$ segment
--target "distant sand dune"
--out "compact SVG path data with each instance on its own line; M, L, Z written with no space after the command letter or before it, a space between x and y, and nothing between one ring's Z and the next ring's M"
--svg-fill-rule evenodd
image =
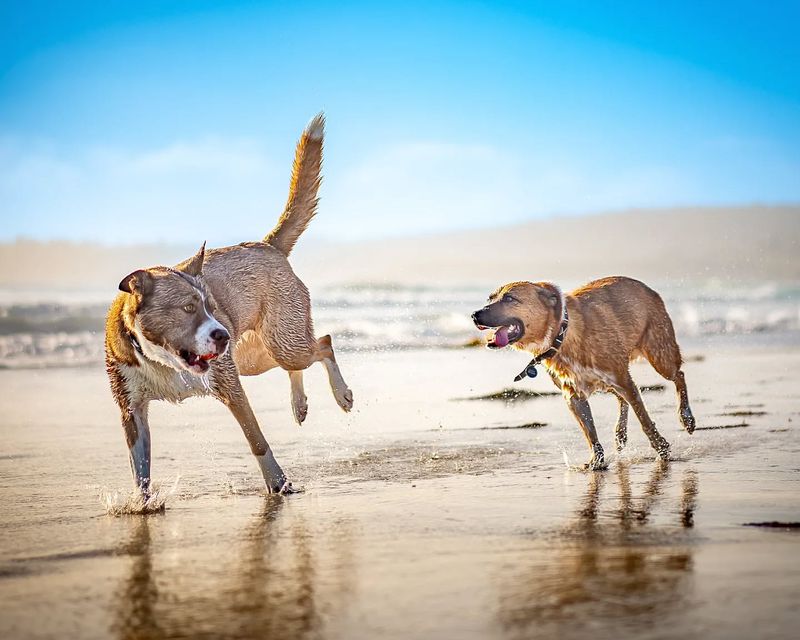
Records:
M491 282L521 278L577 282L601 275L624 273L661 283L703 279L799 281L800 273L800 205L643 210L587 216L552 217L511 227L490 228L453 233L354 243L300 242L292 260L296 270L310 285L340 282L395 282L402 283ZM113 289L120 278L135 268L159 264L174 264L197 250L195 245L153 245L114 247L91 244L21 240L0 245L0 288ZM261 238L263 230L256 222L251 239ZM197 237L197 246L205 239Z

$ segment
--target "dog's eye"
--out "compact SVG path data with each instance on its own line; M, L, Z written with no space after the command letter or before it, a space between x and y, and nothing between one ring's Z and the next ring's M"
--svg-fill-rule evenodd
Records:
M184 306L183 305L183 310L188 313L194 313L196 309L195 305L191 303L188 304Z
M505 294L502 299L503 302L507 303L516 302L516 299L512 296L508 294Z

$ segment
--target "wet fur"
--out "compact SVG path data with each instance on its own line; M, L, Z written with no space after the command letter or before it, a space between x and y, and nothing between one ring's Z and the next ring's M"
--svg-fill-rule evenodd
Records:
M293 411L299 424L306 418L307 406L302 386L302 371L317 361L325 364L336 400L345 411L352 409L352 394L340 374L329 335L318 339L314 336L309 292L288 263L288 254L316 212L323 145L324 118L320 115L309 124L298 143L287 205L274 230L261 242L252 242L206 251L203 247L198 254L174 267L156 267L135 271L120 282L121 292L110 307L106 328L106 365L114 397L120 409L136 484L146 493L150 482L150 442L147 410L150 400L178 402L190 396L211 395L227 405L239 423L258 462L270 491L284 491L290 487L259 427L240 382L239 375L258 375L278 366L288 371L291 379ZM230 335L230 347L211 362L203 375L184 370L178 354L183 345L194 345L202 323L216 320ZM131 336L137 337L143 353L138 353Z
M684 427L690 433L694 432L695 422L689 404L680 351L671 319L659 294L639 281L625 277L609 277L591 282L564 296L555 284L544 282L515 282L502 286L490 296L489 304L474 314L476 324L488 327L504 326L512 319L518 319L525 328L513 347L536 355L547 350L559 328L564 303L568 312L569 323L565 340L555 356L542 362L555 385L560 388L589 445L592 455L588 464L589 468L605 468L603 448L597 437L588 399L595 391L610 391L618 398L620 409L615 433L617 449L621 451L627 440L628 407L633 408L652 446L663 459L669 457L669 444L658 431L648 413L629 371L629 363L640 356L646 358L661 376L675 383L679 402L679 416Z

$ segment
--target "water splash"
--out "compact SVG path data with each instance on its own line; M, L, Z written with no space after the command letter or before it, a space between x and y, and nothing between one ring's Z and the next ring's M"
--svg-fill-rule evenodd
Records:
M166 500L177 493L180 477L179 475L170 488L158 483L152 484L151 494L146 500L138 490L125 493L100 489L99 500L108 515L118 516L125 515L142 515L165 512Z

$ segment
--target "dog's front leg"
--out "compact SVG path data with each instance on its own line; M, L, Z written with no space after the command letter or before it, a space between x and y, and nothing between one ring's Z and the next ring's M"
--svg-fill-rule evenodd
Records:
M239 424L258 463L269 493L279 493L283 494L296 492L275 458L271 449L260 428L239 380L237 371L231 360L231 369L216 371L213 377L213 394L227 406Z
M242 392L241 396L232 399L226 404L240 425L248 441L252 452L255 456L269 493L292 493L296 491L278 463L268 443L264 437L247 399Z
M129 408L123 418L123 426L129 451L130 462L135 484L145 498L149 498L150 492L151 466L151 450L150 431L147 416L147 402Z
M606 469L607 465L604 458L604 450L598 439L588 399L575 394L571 394L568 399L570 409L577 420L580 426L592 452L592 456L589 462L584 466L591 470L599 470Z

